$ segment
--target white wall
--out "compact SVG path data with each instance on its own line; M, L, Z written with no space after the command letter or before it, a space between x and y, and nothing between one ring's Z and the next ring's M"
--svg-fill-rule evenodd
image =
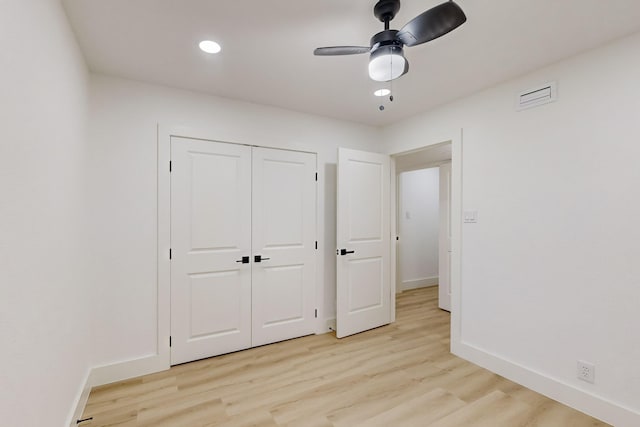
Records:
M92 196L90 200L94 248L92 254L100 291L96 301L96 329L101 332L95 335L93 348L96 365L106 365L154 354L157 350L156 276L157 204L157 124L192 128L217 140L318 152L319 176L319 246L325 262L320 267L319 276L323 299L319 303L323 317L329 319L335 316L335 197L337 146L371 151L379 148L380 137L377 129L295 112L98 75L93 75L91 81L90 161Z
M640 224L640 198L637 193L640 182L640 119L640 35L636 35L562 62L384 129L386 152L402 152L425 144L444 141L463 130L463 209L479 211L479 223L462 225L462 283L457 291L462 340L452 343L458 353L619 426L640 425L640 341L636 337L640 322ZM556 103L521 112L514 112L514 94L538 84L557 79L560 97ZM596 383L592 385L576 379L576 359L588 360L596 364Z
M400 208L398 219L400 240L399 251L399 265L402 290L437 284L438 272L439 226L439 167L400 173L399 178L399 186Z
M60 426L68 424L89 370L91 290L93 285L86 271L85 201L85 132L88 74L60 4L55 0L28 1L20 0L3 0L0 4L0 120L3 135L0 145L0 314L0 424L8 426Z
M156 352L156 124L194 126L223 140L319 152L321 244L325 261L322 273L325 318L334 316L335 238L335 148L341 146L375 151L380 137L377 129L270 108L100 76L91 78L90 147L85 153L85 132L87 71L57 0L28 1L6 0L0 3L0 118L5 139L0 146L0 336L3 340L0 363L0 417L5 425L36 426L66 424L90 367L130 359ZM449 139L464 127L464 207L480 211L480 222L463 227L463 281L461 289L461 342L455 344L460 351L578 407L622 426L640 424L640 342L634 335L640 323L640 247L638 182L640 86L640 35L563 62L383 130L387 152L398 152ZM557 103L521 113L513 112L513 93L554 78L559 81L560 97ZM596 363L596 385L575 380L575 362L579 357ZM90 334L91 317L98 333Z

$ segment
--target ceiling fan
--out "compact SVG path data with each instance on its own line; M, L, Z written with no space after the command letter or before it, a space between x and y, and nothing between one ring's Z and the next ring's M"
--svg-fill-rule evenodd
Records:
M323 47L314 49L314 55L325 56L348 55L370 53L369 70L369 76L376 81L388 81L393 80L407 73L409 66L403 51L404 46L412 47L433 40L450 32L466 22L466 16L460 7L452 0L445 2L430 9L417 16L399 30L389 29L389 23L395 16L400 8L400 0L379 0L374 7L374 14L384 25L384 30L376 34L371 38L369 47L357 46L345 46Z

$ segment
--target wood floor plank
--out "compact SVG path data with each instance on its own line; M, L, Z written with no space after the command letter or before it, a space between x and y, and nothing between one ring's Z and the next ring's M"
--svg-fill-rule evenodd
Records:
M607 425L587 415L552 401L548 400L541 405L537 407L535 411L531 414L530 418L526 423L526 427L543 427L553 425L557 425L565 427L601 427Z
M373 417L364 420L356 425L363 427L413 426L427 425L465 406L466 403L445 390L439 388L427 393L411 398L400 404Z
M512 427L523 426L532 410L530 406L513 398L498 390L492 392L431 424L434 427L457 427L462 426L487 427Z
M82 418L95 417L92 421L83 423L82 427L231 427L260 426L267 427L436 426L545 427L549 426L598 427L607 425L586 415L560 404L455 356L450 353L450 315L438 308L437 287L406 291L397 297L397 321L390 325L338 340L333 334L310 336L172 367L167 371L96 388L91 393Z
M199 393L177 393L171 397L146 401L138 405L137 420L139 425L152 426L158 426L171 420L174 424L186 423L188 421L192 423L201 422L210 422L214 420L218 422L224 421L228 419L225 409L224 403L216 396L206 392Z

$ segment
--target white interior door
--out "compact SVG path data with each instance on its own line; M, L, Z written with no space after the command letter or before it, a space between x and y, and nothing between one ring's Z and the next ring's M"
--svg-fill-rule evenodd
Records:
M253 151L253 237L253 278L252 282L253 320L253 332L252 345L256 346L314 333L316 258L315 254L316 218L316 154L255 147Z
M338 154L337 209L337 336L339 338L387 324L391 322L391 305L395 301L391 297L390 272L390 157L385 155L340 148Z
M171 239L172 251L171 274L171 334L172 338L171 363L176 364L251 347L251 265L248 261L251 253L251 147L181 138L171 138L172 175L171 180ZM244 256L247 263L240 262Z
M439 190L439 208L440 206L439 225L439 307L444 310L451 311L451 286L450 279L451 275L452 237L451 210L451 163L440 165Z

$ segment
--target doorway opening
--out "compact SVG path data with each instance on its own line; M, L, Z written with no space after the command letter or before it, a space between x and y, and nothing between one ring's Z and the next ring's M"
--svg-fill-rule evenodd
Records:
M451 312L451 178L452 142L444 142L409 152L395 155L396 209L396 292L423 287L438 286L439 304L440 308Z

